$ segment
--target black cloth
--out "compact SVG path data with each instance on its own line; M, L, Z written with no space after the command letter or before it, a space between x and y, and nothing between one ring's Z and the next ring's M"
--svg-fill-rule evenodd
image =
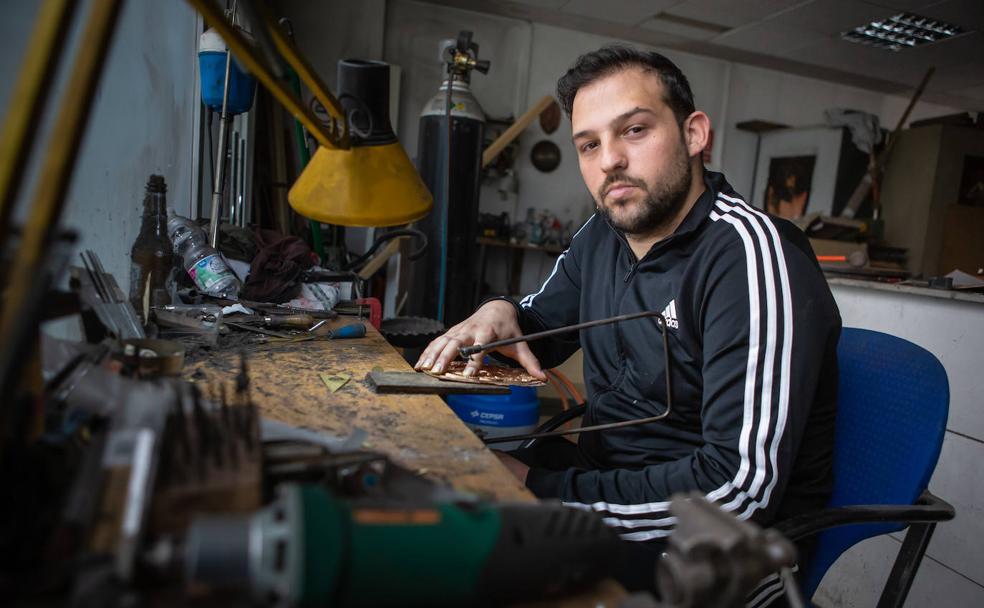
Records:
M647 310L662 310L669 331L673 395L671 415L657 423L579 435L580 462L559 470L533 466L526 483L534 493L598 512L628 540L651 541L667 537L675 521L667 512L669 497L680 492L699 491L741 519L751 518L761 524L826 505L832 485L832 458L837 378L836 346L841 324L835 303L805 235L792 224L746 205L719 173L705 173L705 191L675 232L637 261L624 236L597 213L582 226L540 290L515 304L524 334L581 322ZM582 424L599 424L654 416L667 410L661 331L652 317L531 342L530 346L545 368L555 367L581 347L589 405Z
M256 240L259 250L251 263L251 267L241 295L244 299L262 302L282 303L290 301L301 292L301 275L314 265L315 260L310 249L303 240L295 236L284 236L277 231L256 229Z

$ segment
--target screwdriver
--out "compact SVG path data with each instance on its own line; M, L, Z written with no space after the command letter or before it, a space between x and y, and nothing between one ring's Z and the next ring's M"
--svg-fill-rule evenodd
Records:
M272 328L284 328L301 329L305 330L312 326L315 322L314 318L309 314L272 315L265 315L262 320L265 326Z
M231 321L238 324L261 325L269 328L284 329L294 329L307 330L314 325L315 321L314 317L309 314L265 314L261 315L251 315L243 317L236 317L230 318Z
M366 336L366 328L364 323L359 322L357 323L352 323L330 331L326 335L322 336L322 339L342 339L361 338Z
M285 336L287 342L303 342L315 340L349 339L366 337L366 326L362 323L354 323L332 330L322 333L314 333L314 330L321 328L322 322L311 328L306 334L291 336ZM265 334L268 331L264 330Z

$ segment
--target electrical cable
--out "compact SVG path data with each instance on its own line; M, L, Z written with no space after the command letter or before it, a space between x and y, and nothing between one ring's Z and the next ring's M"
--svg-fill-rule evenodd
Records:
M568 377L557 369L548 370L555 375L557 379L561 382L577 405L582 405L585 401L583 397Z
M561 382L554 374L552 370L546 370L545 373L548 382L557 393L561 401L561 405L562 411L566 411L570 409L570 405Z
M660 315L655 317L662 335L665 366L666 398L666 408L664 412L655 416L638 419L571 429L556 431L537 432L529 434L512 435L486 438L482 440L486 445L494 443L501 443L561 436L621 428L656 422L667 417L672 410L671 362L670 358L668 334L664 317Z
M405 236L409 236L414 238L421 242L421 245L414 251L407 256L408 261L415 261L421 258L426 252L429 243L427 237L423 232L410 228L392 231L382 235L377 238L366 252L347 265L343 270L351 271L360 267L370 260L373 255L384 243L395 238Z

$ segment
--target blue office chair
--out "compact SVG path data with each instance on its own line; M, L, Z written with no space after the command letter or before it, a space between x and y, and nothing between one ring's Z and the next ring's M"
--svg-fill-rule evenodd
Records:
M800 575L802 595L811 599L828 569L844 551L864 539L909 528L877 607L902 607L937 523L954 518L953 507L926 489L940 453L948 414L949 390L946 372L936 357L924 349L903 339L871 330L843 328L838 346L839 380L834 456L834 486L829 508L781 521L774 527L793 542L816 535L816 547ZM584 413L584 405L562 413L541 426L536 432L549 431Z
M812 597L828 569L844 551L865 539L909 528L877 606L902 606L937 523L954 518L954 507L928 492L927 485L937 463L945 431L948 412L949 390L946 372L937 358L921 347L897 337L871 330L844 328L838 344L839 379L834 458L834 486L829 508L795 517L777 524L775 528L794 541L817 534L816 547L800 577L804 597Z

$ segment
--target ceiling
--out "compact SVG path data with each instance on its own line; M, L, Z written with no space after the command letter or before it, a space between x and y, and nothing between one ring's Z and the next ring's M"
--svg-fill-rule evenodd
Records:
M769 68L888 93L910 96L931 66L937 68L921 99L973 111L984 110L984 0L427 0L435 3L543 23L640 43ZM969 32L949 40L896 52L874 48L842 40L839 33L871 21L891 16L903 10L954 24Z

